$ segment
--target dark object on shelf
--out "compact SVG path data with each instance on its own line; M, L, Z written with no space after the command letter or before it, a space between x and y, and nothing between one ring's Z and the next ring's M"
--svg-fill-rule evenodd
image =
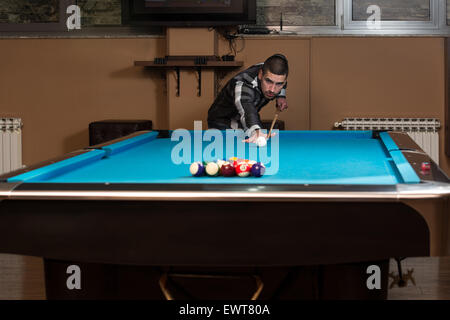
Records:
M220 59L219 57L215 55L195 56L174 55L166 55L164 59L167 61L184 61L193 60L194 62L198 59L200 59L204 61L204 63L207 63L209 61L220 61Z
M157 64L166 64L167 62L166 58L154 58L154 63Z
M234 56L230 55L223 56L222 57L211 55L213 56L168 56L156 58L152 61L135 61L135 66L156 67L190 67L195 66L200 63L205 65L205 67L213 68L222 67L239 67L243 65L243 62L234 62Z
M234 61L235 57L236 56L230 55L224 55L220 58L222 58L222 61Z
M194 63L197 65L203 65L207 64L207 58L203 56L199 56L194 58Z
M89 124L89 145L91 146L103 143L107 141L122 137L128 135L137 131L148 130L152 130L152 120L104 120L93 122Z
M240 26L238 30L238 33L243 34L268 34L272 31L271 30L264 26L260 26L242 25L244 26Z
M275 124L273 129L284 130L285 130L285 122L282 120L277 120ZM262 120L263 129L270 130L271 124L272 124L272 120Z

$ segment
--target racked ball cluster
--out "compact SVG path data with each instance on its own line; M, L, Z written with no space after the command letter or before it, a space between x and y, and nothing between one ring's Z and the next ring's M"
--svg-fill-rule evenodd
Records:
M205 175L213 177L216 176L221 175L225 177L239 176L240 177L247 177L251 175L255 177L260 177L264 175L265 171L265 167L262 163L251 160L244 159L240 159L233 157L228 160L230 161L222 160L218 160L214 162L195 162L191 164L190 168L190 172L193 176L197 177Z

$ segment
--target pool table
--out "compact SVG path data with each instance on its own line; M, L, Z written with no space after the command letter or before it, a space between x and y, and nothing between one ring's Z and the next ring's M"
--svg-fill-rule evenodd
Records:
M296 281L313 293L300 296L308 298L386 298L388 262L390 258L430 255L430 228L422 214L407 204L410 199L425 199L444 202L447 207L450 194L449 178L405 133L369 131L279 131L263 149L244 143L238 138L225 141L212 151L211 144L231 132L217 131L211 136L209 131L184 131L193 139L185 141L193 150L180 152L180 141L175 131L141 131L125 137L72 152L64 156L0 176L0 252L44 257L45 261L47 298L123 298L117 279L126 270L125 282L130 286L131 274L149 274L157 267L155 287L161 288L166 298L170 297L166 281L172 270L227 270L274 270L278 268L297 268L297 281L285 276L276 292ZM266 164L266 174L261 177L192 177L189 171L190 162L198 160L214 160L231 156L256 160ZM68 290L65 286L67 265L76 263L85 267L83 290ZM366 289L367 266L372 264L383 265L383 289L378 291ZM264 294L271 285L257 294L261 299L274 297ZM149 298L145 295L130 295L136 298ZM139 292L132 285L129 292ZM141 291L149 292L148 285Z

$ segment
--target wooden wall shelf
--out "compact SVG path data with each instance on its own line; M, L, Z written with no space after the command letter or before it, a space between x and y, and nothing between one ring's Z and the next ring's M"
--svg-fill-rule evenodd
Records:
M203 63L197 63L192 59L181 59L177 60L168 60L163 63L156 63L153 61L135 61L133 65L149 68L163 70L171 69L175 70L177 83L176 94L178 97L180 94L180 69L195 69L198 74L198 91L197 95L201 97L201 73L202 69L211 69L225 71L239 68L243 66L243 61L224 61L208 60Z
M238 68L243 66L243 61L207 61L206 64L197 64L193 61L188 60L184 61L183 59L178 61L168 61L164 64L157 64L152 61L135 61L134 64L136 66L141 66L155 68L173 68L177 67L182 68L212 68L216 69L223 68Z

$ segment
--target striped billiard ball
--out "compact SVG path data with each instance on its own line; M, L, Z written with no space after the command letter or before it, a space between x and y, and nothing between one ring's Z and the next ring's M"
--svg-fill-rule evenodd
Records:
M235 169L236 173L239 177L246 177L250 175L250 166L245 162L241 162L239 163L238 163Z
M190 165L190 172L192 176L198 177L204 175L205 171L205 167L202 162L195 162Z

